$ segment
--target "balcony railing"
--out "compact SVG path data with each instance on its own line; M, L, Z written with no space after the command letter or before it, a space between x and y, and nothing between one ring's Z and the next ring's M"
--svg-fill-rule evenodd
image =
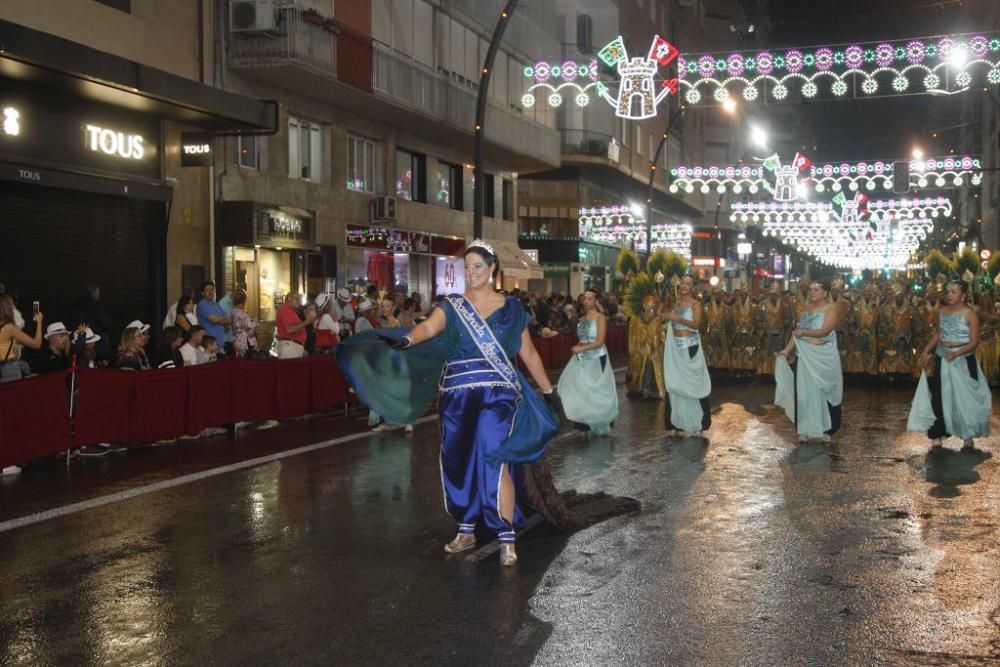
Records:
M332 78L336 78L336 37L324 24L322 18L293 7L281 10L278 30L274 33L233 33L229 35L228 52L229 65L236 68L252 68L295 65Z
M608 148L612 139L611 135L580 129L561 129L561 153L571 155L582 155L598 157L608 157Z
M383 45L375 44L373 84L375 94L390 99L396 103L445 122L469 133L473 133L477 93L470 85L457 81ZM558 135L554 129L491 101L487 109L486 139L520 153L554 164L558 164Z

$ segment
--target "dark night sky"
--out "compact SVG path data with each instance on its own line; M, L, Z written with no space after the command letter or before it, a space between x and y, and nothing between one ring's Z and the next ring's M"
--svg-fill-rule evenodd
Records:
M816 161L905 157L918 144L929 154L948 154L949 139L958 137L956 130L941 132L938 140L931 139L931 132L959 123L961 96L946 98L921 95L869 99L830 101L808 101L800 104L803 118L815 135L818 149L806 148ZM1000 26L976 26L972 17L974 6L999 0L940 0L936 2L920 0L770 0L771 45L778 48L908 38L1000 29Z

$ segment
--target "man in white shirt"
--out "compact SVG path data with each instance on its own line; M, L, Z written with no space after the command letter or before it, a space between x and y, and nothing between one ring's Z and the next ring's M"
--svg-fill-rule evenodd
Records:
M191 366L200 364L199 351L204 335L204 328L194 324L187 332L187 339L179 350L184 361L184 366Z
M351 304L351 292L346 288L340 288L337 292L337 298L332 307L332 313L333 317L340 325L340 335L349 334L353 331L356 318L354 310Z

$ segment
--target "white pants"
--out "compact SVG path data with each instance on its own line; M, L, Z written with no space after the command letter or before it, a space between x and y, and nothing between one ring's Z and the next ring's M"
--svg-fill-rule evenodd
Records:
M288 359L301 358L306 354L303 345L294 341L288 340L279 340L277 344L278 359Z

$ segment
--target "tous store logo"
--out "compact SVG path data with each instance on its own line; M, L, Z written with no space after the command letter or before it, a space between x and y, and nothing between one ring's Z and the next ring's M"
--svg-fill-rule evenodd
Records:
M144 138L138 134L130 134L87 124L85 129L86 149L111 156L134 160L141 160L145 155Z

